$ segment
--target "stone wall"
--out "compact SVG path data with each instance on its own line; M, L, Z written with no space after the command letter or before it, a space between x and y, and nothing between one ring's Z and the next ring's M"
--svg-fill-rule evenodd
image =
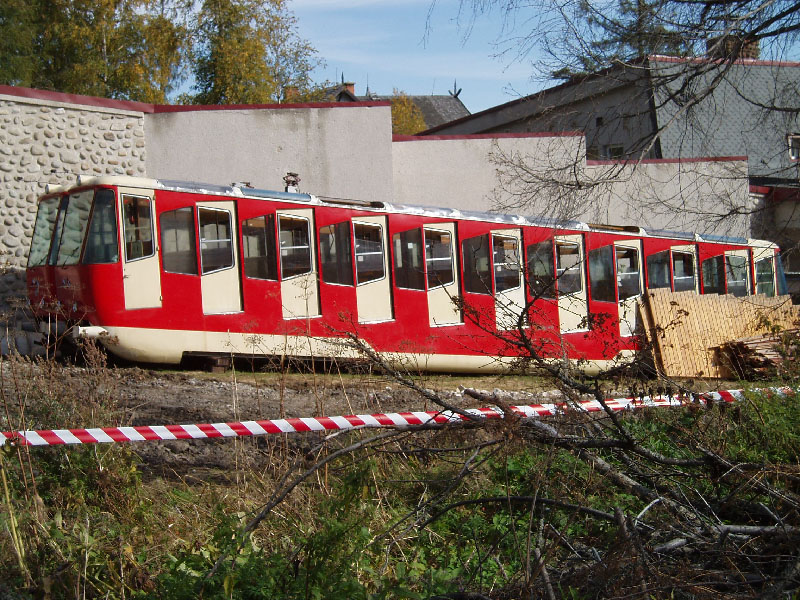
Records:
M74 181L77 175L145 175L145 159L144 112L0 94L0 208L0 312L2 320L14 326L24 319L23 308L25 292L24 270L36 212L36 199L44 192L46 183L62 184Z

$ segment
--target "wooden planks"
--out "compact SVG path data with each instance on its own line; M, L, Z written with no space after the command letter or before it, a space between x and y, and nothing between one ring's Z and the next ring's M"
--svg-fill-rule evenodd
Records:
M668 289L647 290L640 302L640 309L644 322L648 341L652 344L656 367L663 375L675 377L722 377L728 374L720 360L720 353L714 350L723 344L743 337L764 335L772 331L796 328L800 317L800 307L792 306L789 296L771 297L760 295L739 298L727 295L698 295L693 292L672 292Z

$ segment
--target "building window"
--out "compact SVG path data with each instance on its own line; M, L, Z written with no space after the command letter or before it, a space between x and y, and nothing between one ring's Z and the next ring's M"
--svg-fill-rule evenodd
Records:
M624 147L621 145L615 144L605 146L605 154L607 159L611 160L615 160L623 158L624 152Z
M791 160L800 161L800 135L788 135L788 141L789 155Z

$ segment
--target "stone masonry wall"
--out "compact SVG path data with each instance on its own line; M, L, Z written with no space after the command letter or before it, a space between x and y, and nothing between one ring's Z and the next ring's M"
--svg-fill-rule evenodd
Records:
M140 112L79 105L0 94L0 240L0 321L15 329L24 320L25 268L36 211L36 200L44 192L46 183L63 184L73 183L77 175L120 175L145 176L145 158L144 114ZM4 352L9 341L4 330L1 335Z

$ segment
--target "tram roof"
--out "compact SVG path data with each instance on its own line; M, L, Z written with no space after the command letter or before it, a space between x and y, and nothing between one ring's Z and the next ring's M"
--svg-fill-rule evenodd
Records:
M693 233L635 226L621 226L601 224L591 224L581 221L477 211L467 211L453 208L400 204L377 201L365 201L318 196L306 193L290 192L255 188L243 183L239 184L223 185L189 181L122 176L110 176L90 177L78 176L76 187L86 187L98 185L109 185L228 196L238 198L290 201L313 205L328 206L332 205L397 214L405 214L443 219L484 221L501 224L554 228L581 231L598 231L648 237L680 239L696 242L712 242L767 247L776 246L772 242L735 236ZM56 186L52 191L67 191L70 187Z

